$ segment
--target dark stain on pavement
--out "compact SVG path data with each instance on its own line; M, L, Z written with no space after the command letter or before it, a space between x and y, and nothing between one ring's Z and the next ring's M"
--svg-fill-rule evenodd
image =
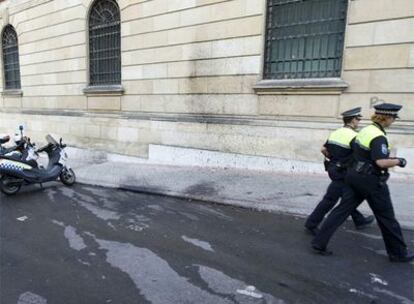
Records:
M186 188L184 192L188 195L208 195L217 194L218 192L215 186L215 183L211 182L206 182L204 183L200 183L192 185Z

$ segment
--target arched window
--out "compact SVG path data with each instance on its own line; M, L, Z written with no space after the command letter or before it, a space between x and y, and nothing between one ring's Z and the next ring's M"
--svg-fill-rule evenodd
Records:
M89 20L89 81L91 86L114 85L121 84L121 54L120 15L119 8L115 0L98 0L93 3L90 11Z
M3 31L2 36L3 66L4 64L4 79L5 89L21 89L20 72L19 59L18 44L18 40L17 35L15 30L12 25L7 25Z

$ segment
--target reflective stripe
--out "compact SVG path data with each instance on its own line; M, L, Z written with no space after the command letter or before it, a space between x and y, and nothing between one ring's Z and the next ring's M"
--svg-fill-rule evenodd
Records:
M384 136L387 140L386 134L376 126L374 125L369 125L361 130L356 137L356 142L362 149L367 150L369 151L371 142L376 138L380 136ZM390 146L387 147L390 148Z
M328 139L328 143L331 144L337 145L344 148L351 149L350 144L352 140L357 134L358 133L351 129L346 127L343 127L338 129L331 133Z
M17 170L17 171L28 170L32 169L33 168L29 165L16 161L14 161L6 159L1 159L0 162L0 169Z

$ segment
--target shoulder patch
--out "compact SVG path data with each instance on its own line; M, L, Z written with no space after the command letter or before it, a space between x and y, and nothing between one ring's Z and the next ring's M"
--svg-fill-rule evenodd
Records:
M381 152L385 155L389 154L388 153L388 149L386 145L387 144L382 144L381 147Z

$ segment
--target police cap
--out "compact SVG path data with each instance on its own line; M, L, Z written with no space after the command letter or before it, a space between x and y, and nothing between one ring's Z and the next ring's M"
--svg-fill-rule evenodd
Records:
M398 112L402 107L402 105L395 104L389 103L381 103L383 104L374 105L375 110L375 114L379 114L383 115L392 116L398 118L399 118L398 113Z
M354 108L346 111L340 114L345 118L350 117L362 117L361 112L361 107L356 107L358 108Z

